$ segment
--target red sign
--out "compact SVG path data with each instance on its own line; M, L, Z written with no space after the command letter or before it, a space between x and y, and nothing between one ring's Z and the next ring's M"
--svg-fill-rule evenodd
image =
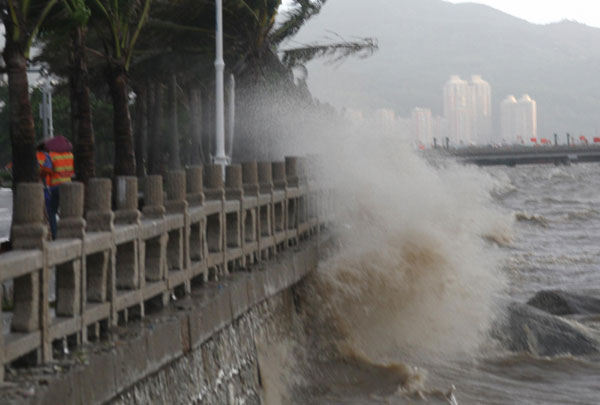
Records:
M530 139L532 143L537 143L537 138L534 137Z

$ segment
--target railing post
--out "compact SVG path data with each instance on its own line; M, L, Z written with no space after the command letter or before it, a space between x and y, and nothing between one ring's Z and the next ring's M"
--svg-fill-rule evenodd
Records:
M131 176L118 176L115 181L115 197L116 202L115 225L136 225L139 230L141 214L138 208L138 181L137 177ZM140 284L139 257L140 240L138 231L138 237L132 241L116 246L116 284L117 288L133 290L139 288Z
M251 197L256 201L255 205L247 207L242 207L242 237L245 257L251 259L252 263L260 259L260 221L259 219L261 206L259 196L258 173L257 163L253 161L251 162L246 162L242 164L242 177L244 192L245 196Z
M143 277L141 277L143 285L146 281L155 282L165 279L167 264L166 252L168 239L168 235L165 231L157 237L140 242L140 266ZM158 175L151 175L144 178L144 205L142 209L144 217L158 220L162 220L166 211L164 204L163 181L162 176Z
M206 233L206 238L208 249L209 268L212 263L217 263L211 267L218 268L223 265L223 273L226 272L225 253L225 248L224 209L225 195L223 177L223 165L209 165L204 167L205 173L205 188L204 193L207 200L217 201L220 205L220 210L218 214L214 214L207 216Z
M42 250L43 258L42 269L14 279L13 284L13 318L11 322L11 330L15 332L31 332L39 329L41 333L41 356L44 361L49 360L51 356L51 347L48 335L49 310L48 305L49 285L49 272L47 266L47 256L46 241L48 233L48 229L44 222L44 197L42 185L38 183L19 183L16 188L14 203L12 233L13 249L33 249Z
M229 251L229 248L243 250L243 238L241 237L242 229L243 194L242 167L238 164L234 164L226 166L226 200L235 200L239 202L239 207L237 211L231 213L228 208L225 211L225 227L226 231L225 238L225 249ZM236 263L238 259L233 259L228 258L228 252L226 252L226 261ZM243 268L244 264L243 251L241 254L240 264Z
M274 215L273 192L272 169L271 162L258 162L257 164L259 188L259 199L262 199L263 195L268 196L268 204L264 205L261 205L259 212L260 231L259 235L260 251L260 259L268 259L270 254L274 249L275 240L274 239Z
M278 212L277 204L275 204L275 212L276 226L278 226L278 222L282 225L279 225L284 236L284 240L277 244L284 249L288 244L288 238L287 234L289 217L288 206L288 194L286 174L286 163L277 161L272 163L273 182L275 191L282 191L284 195L283 203L282 201L280 211L281 218L277 222Z
M112 204L112 181L107 178L93 178L88 181L85 194L85 205L86 229L87 233L96 232L110 232L111 244L110 249L89 261L86 256L85 275L85 291L86 300L83 305L84 311L87 304L87 300L98 303L110 302L111 307L109 322L116 323L115 301L116 297L116 249L114 235L114 223L115 215L111 208Z
M196 204L200 205L204 203L203 182L203 166L191 166L186 169L186 180L187 196L187 200L189 204Z
M206 220L205 215L198 216L197 213L194 218L194 223L190 218L190 230L189 239L187 243L189 247L188 254L190 261L190 267L192 261L198 262L204 260L207 254L205 240ZM196 207L204 204L203 179L203 166L191 166L186 169L186 178L187 200L190 207ZM203 274L206 278L206 273Z
M82 284L82 268L84 265L84 254L74 260L56 266L56 315L60 316L75 317L81 315ZM76 238L82 241L81 248L83 254L83 241L85 234L85 220L83 219L84 205L84 185L79 182L73 182L60 185L59 194L60 198L61 216L58 226L58 230L57 235L59 239L71 239Z
M141 215L138 209L138 181L137 177L131 176L117 176L115 183L116 184L115 191L116 201L115 224L132 224L139 225Z
M183 217L183 227L170 231L167 249L167 256L168 270L176 270L183 271L189 269L190 265L189 252L189 244L190 224L188 212L188 203L186 200L186 174L184 170L168 171L166 182L167 199L166 206L167 212L171 214L181 214ZM191 284L190 277L185 278L184 286L186 293L191 292Z
M160 219L163 218L166 211L164 204L164 197L162 180L162 176L158 175L149 175L144 178L144 204L142 210L143 216L150 218L156 218Z
M112 191L112 184L110 179L106 178L91 178L88 183L86 193L86 223L88 232L114 232L114 221L115 215L111 209Z

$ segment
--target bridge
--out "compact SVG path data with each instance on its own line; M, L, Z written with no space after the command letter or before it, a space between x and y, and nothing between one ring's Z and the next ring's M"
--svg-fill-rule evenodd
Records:
M463 162L484 166L501 165L512 166L528 164L562 164L566 165L574 163L595 162L600 160L600 146L593 145L583 146L569 146L565 145L555 146L537 146L483 147L472 147L456 149L451 149L445 152Z
M259 327L280 318L294 302L290 288L316 269L323 224L333 212L330 194L316 187L304 158L288 157L283 162L251 162L225 167L214 165L170 172L163 176L101 178L91 179L87 187L77 182L60 185L61 216L56 240L49 240L44 215L42 185L31 183L17 185L12 231L12 251L0 254L0 281L4 288L0 342L0 395L6 403L210 403L225 403L232 393L255 404L258 383L255 339L261 334Z

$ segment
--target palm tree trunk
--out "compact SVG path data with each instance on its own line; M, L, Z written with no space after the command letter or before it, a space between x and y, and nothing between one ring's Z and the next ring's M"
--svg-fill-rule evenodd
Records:
M152 130L150 134L151 140L150 150L151 150L150 174L163 174L162 165L163 158L162 153L163 150L162 145L163 144L161 135L163 124L163 89L162 84L157 82L154 86L154 97L152 117Z
M191 156L190 163L193 165L199 165L204 163L204 157L202 145L202 106L201 91L197 88L190 86L189 95L191 122L190 128L191 130Z
M115 145L114 172L114 176L135 176L136 170L134 147L133 137L129 107L128 102L128 83L126 71L123 66L114 64L108 67L107 72L110 91L113 103L114 147Z
M8 76L10 133L12 152L14 184L21 182L37 182L39 178L39 171L35 153L35 130L28 90L28 81L26 72L27 62L23 52L22 44L12 40L10 35L5 35L6 41L3 56ZM7 33L13 27L6 27Z
M210 162L211 159L214 152L213 147L214 142L212 140L214 136L214 119L215 109L213 103L214 99L210 95L215 92L210 90L202 93L201 97L203 109L202 110L203 123L202 130L202 136L203 150L205 153L205 161Z
M177 170L181 168L180 151L179 143L178 122L177 97L177 84L176 75L172 74L169 81L168 90L169 116L169 170Z
M136 164L136 172L138 177L144 177L146 174L146 154L148 130L148 121L147 88L144 84L136 89L135 120L135 142Z
M71 102L71 113L72 133L75 139L75 173L78 180L86 184L90 178L95 177L95 144L90 103L89 81L87 63L87 59L85 53L85 46L87 29L84 27L77 27L72 33L71 61L70 72Z

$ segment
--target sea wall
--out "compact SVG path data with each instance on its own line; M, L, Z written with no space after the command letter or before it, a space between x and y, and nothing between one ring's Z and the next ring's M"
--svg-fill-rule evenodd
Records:
M104 392L121 392L197 346L256 305L300 280L309 266L316 267L315 252L303 254L299 245L316 239L333 212L327 193L315 187L304 160L291 156L280 162L248 162L241 165L194 167L160 176L91 179L87 187L75 182L60 186L61 216L56 240L49 240L45 221L41 185L32 183L18 184L12 226L12 251L0 253L0 281L3 285L2 330L0 337L0 380L3 399L15 392L23 398L37 397L38 387L49 386L46 398L52 398L52 392L78 391L67 396L77 403L94 403L107 400ZM50 385L53 375L84 363L93 365ZM182 307L173 315L171 306L189 302L204 309L185 315ZM138 324L138 343L126 343L128 349L118 349L132 332L129 326ZM123 354L106 358L98 353L98 348L111 349ZM254 271L250 277L244 275L247 270L262 267L279 269L271 271ZM288 265L279 265L282 257L290 254ZM144 366L138 366L135 354L143 358ZM96 368L111 372L96 373Z
M192 291L189 297L172 303L160 313L147 316L138 323L131 323L117 331L109 341L83 349L56 362L54 367L22 371L13 379L15 383L2 389L2 403L13 404L208 404L263 403L257 347L279 333L293 333L293 319L295 314L294 287L318 266L320 239L315 237L267 264L252 266L251 272L235 273L218 282L210 282Z

